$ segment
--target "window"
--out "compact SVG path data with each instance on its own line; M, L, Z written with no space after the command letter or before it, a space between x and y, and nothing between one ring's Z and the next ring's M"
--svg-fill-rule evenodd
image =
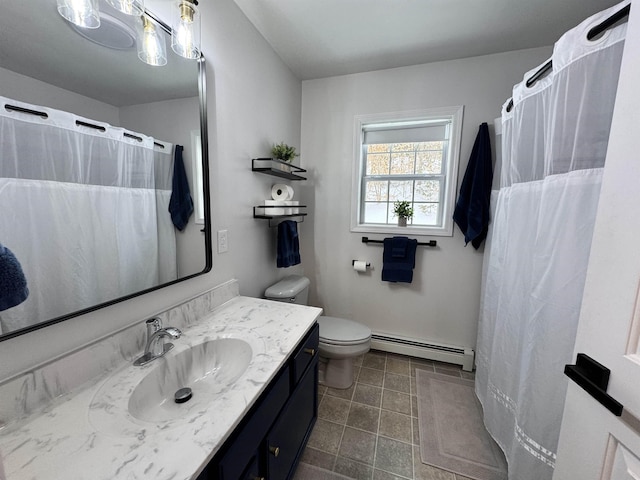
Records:
M453 229L452 213L454 205L463 107L459 106L416 112L357 116L355 120L355 150L353 188L352 231L375 233L401 233L419 235L452 235ZM394 201L409 201L415 214L406 227L399 227L393 211Z

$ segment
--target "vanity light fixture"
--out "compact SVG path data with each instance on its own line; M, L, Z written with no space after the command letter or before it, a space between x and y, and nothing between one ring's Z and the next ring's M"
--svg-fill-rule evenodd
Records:
M138 56L141 61L153 66L162 66L167 64L167 59L165 38L163 29L158 29L157 25L146 15L142 15L137 23L137 34Z
M99 13L98 0L57 0L57 10L61 16L78 27L94 29L100 27L100 18Z
M110 5L119 11L128 15L137 16L141 16L144 12L144 0L106 0L109 5Z
M200 35L201 31L200 24L200 14L197 7L197 0L177 0L174 12L175 15L172 22L172 48L175 53L183 57L190 59L196 59L200 58Z

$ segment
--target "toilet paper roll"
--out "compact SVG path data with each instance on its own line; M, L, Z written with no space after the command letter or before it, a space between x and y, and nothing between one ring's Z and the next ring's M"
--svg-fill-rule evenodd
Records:
M367 270L367 262L365 261L355 260L353 263L353 267L355 271L360 272L366 272Z
M294 193L293 188L287 185L283 184L274 184L271 191L271 195L274 200L292 200Z

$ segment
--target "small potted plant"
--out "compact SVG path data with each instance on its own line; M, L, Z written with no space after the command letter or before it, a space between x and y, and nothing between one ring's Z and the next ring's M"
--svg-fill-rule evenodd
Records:
M407 219L412 218L413 214L413 209L410 202L406 201L395 201L394 204L394 213L398 218L398 226L405 227L407 226Z
M272 147L271 153L274 158L287 162L291 162L296 156L300 156L296 152L296 148L288 145L283 142Z

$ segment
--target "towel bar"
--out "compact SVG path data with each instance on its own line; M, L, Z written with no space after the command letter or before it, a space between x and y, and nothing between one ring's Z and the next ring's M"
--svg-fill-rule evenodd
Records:
M362 237L362 243L368 244L369 243L383 244L383 240L376 240L370 239L367 237ZM437 241L433 240L428 241L430 242L418 242L417 245L419 246L423 246L436 247L437 245Z

